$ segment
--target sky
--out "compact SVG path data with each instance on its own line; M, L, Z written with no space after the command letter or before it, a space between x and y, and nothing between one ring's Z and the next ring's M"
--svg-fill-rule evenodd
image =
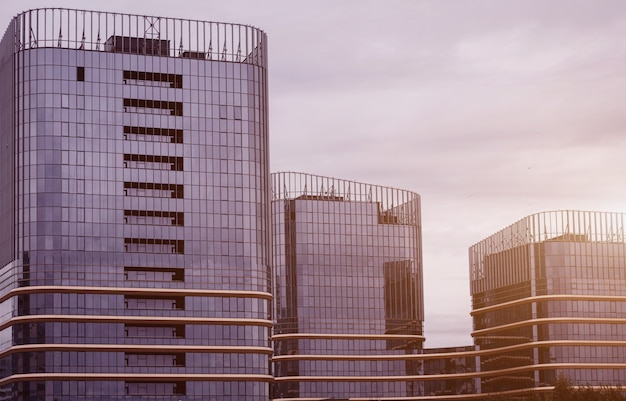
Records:
M426 347L471 345L468 247L528 215L543 211L562 209L626 212L626 2L622 0L456 0L227 0L47 1L25 0L1 4L0 19L5 25L18 13L31 8L64 7L250 24L265 30L269 40L270 160L271 171L297 171L411 190L421 194L422 204Z

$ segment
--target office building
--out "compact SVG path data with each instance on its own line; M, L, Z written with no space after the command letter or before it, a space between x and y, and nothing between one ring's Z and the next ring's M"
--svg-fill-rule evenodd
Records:
M271 317L267 87L267 38L261 30L244 25L65 9L39 9L21 13L11 21L0 44L0 87L3 93L0 108L1 209L0 214L0 399L61 401L214 400L268 400L271 377L269 370Z
M244 25L66 9L36 9L19 14L10 23L0 43L0 185L0 400L32 401L155 401L333 399L486 399L491 393L519 399L550 391L557 377L564 376L575 385L612 386L626 382L626 258L623 214L563 211L532 214L470 248L475 346L424 350L420 197L413 192L316 175L268 172L267 37L260 29Z
M511 396L523 396L530 391L540 392L553 384L558 377L565 377L575 386L614 386L626 383L626 270L625 214L575 211L554 211L535 214L521 220L478 243L470 248L470 273L475 343L482 351L480 368L483 393L506 392Z
M288 172L272 174L273 253L275 308L274 349L275 399L292 398L320 398L329 399L403 397L423 394L423 385L414 378L420 373L421 365L410 356L421 352L423 340L423 305L420 198L413 192L320 176Z

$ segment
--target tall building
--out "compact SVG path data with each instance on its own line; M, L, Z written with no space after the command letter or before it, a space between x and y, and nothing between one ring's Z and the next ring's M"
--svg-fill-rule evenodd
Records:
M423 340L423 305L420 198L413 192L301 173L272 173L272 207L274 243L275 325L273 338L274 349L275 398L323 398L342 399L352 397L404 397L423 394L423 388L414 378L422 369L422 365L410 356L421 352Z
M626 270L625 214L575 211L555 211L535 214L521 220L478 243L470 248L470 272L475 344L481 348L481 372L483 393L503 391L523 395L525 390L541 390L553 384L558 377L563 376L576 386L613 386L626 383Z
M269 370L271 321L267 93L267 36L259 29L243 25L65 9L41 9L24 12L12 20L0 44L0 87L4 94L0 108L1 203L0 216L0 399L61 401L66 400L268 400L271 377Z

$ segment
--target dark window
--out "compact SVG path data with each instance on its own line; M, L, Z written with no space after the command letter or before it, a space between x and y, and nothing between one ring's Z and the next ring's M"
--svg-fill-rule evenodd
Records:
M175 129L158 128L146 127L142 127L124 126L124 134L144 135L157 136L161 136L170 137L170 143L183 143L183 130Z
M85 68L83 67L77 67L76 71L77 77L77 81L84 81L85 79Z
M182 199L184 196L184 186L179 184L148 183L144 182L124 182L125 195L128 189L144 190L157 191L171 191L171 198L177 198Z
M145 247L147 253L171 253L184 254L184 240L143 238L125 238L124 242L125 244L125 248L129 251L135 251L139 252L141 248L139 247ZM131 248L134 244L135 248ZM149 250L147 246L151 246Z
M127 217L135 217L142 218L140 217L163 219L172 225L180 226L184 226L184 212L161 211L141 210L124 210L124 215ZM129 223L129 220L125 220L125 222Z
M128 162L129 161L144 163L156 163L169 164L171 170L179 171L183 171L183 158L181 157L150 155L124 154L124 161Z
M151 82L156 84L161 83L168 86L172 88L182 88L183 76L179 74L172 74L151 72L131 71L124 71L123 74L124 83L130 83L142 81L146 83Z
M161 100L133 99L128 99L123 99L124 111L128 112L132 111L131 108L144 109L154 109L153 113L160 109L160 110L169 111L169 115L179 116L183 115L183 102L177 102Z

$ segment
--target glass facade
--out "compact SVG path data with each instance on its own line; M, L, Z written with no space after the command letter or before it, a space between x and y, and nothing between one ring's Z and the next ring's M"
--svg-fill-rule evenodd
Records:
M440 397L464 394L476 394L480 393L480 381L478 377L475 373L480 360L475 346L465 346L463 347L429 348L424 350L423 362L424 366L424 375L433 378L439 376L438 380L424 380L424 395Z
M616 386L626 382L626 261L626 242L624 236L625 215L621 213L609 213L574 211L555 211L536 214L523 219L470 248L470 270L475 342L482 350L493 350L481 358L482 389L485 393L518 389L530 389L548 387L561 375L569 379L574 386Z
M274 348L275 398L296 398L403 397L423 394L423 385L415 380L415 375L421 374L422 365L410 356L421 353L423 338L423 308L420 197L412 192L331 178L297 173L274 173L272 177L272 208L274 244L275 324L273 339Z
M5 95L0 101L2 185L0 219L0 399L62 401L93 400L265 400L269 399L271 310L266 35L256 28L231 24L62 9L30 10L13 18L0 44L0 85Z
M469 248L475 346L424 350L420 196L409 191L301 173L268 173L267 38L263 31L245 25L65 9L36 9L14 17L0 42L0 170L0 400L26 401L158 401L322 399L456 399L463 393L474 400L499 391L513 398L546 391L560 374L576 385L612 386L626 382L626 246L623 214L568 211L547 212L529 216Z

